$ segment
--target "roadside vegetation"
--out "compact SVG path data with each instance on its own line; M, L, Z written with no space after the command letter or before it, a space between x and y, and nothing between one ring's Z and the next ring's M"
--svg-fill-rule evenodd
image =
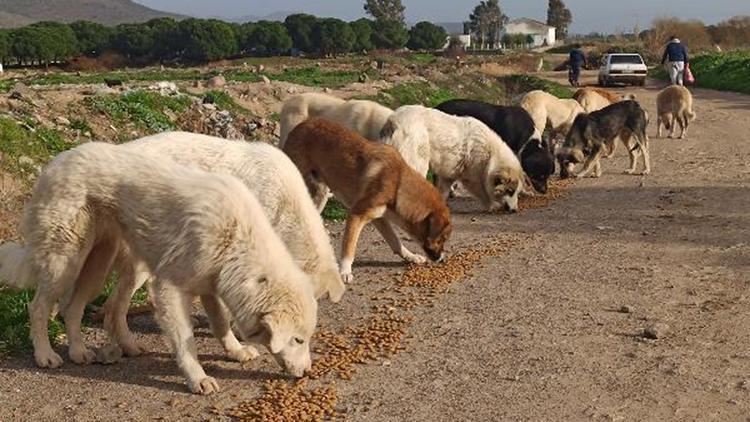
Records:
M750 51L738 51L726 53L715 53L700 55L692 58L690 62L690 68L696 78L698 87L750 94ZM668 74L662 66L652 69L651 76L663 80L668 80Z

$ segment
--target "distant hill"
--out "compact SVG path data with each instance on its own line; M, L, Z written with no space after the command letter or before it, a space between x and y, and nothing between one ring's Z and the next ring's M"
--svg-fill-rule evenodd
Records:
M248 15L239 17L235 17L223 18L225 20L232 22L241 23L263 21L278 21L283 22L287 16L294 14L299 12L283 11L278 11L271 14L263 16L252 15Z
M22 26L39 21L51 21L72 22L78 20L88 20L110 25L131 22L141 22L160 17L169 17L182 18L179 15L158 11L135 3L129 0L0 0L0 27L5 28Z

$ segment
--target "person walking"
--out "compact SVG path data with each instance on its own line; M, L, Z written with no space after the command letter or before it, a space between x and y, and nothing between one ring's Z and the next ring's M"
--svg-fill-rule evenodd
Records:
M672 85L684 85L685 67L688 65L689 61L688 53L686 48L676 36L672 36L665 49L662 59L662 65L665 65L671 81Z
M569 81L572 86L577 87L579 86L579 79L581 71L581 68L587 66L585 54L581 49L581 44L575 44L570 52L569 59L570 66L569 75Z

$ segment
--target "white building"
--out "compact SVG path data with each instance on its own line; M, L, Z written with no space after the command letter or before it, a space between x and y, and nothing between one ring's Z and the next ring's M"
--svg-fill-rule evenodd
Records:
M528 18L520 18L508 22L503 29L500 35L500 39L507 34L513 35L516 34L530 35L534 38L533 47L540 47L546 45L553 46L556 42L556 28L545 24L536 20Z
M454 38L458 41L459 45L461 45L464 50L470 49L472 45L472 35L454 35L453 36L449 36L443 48L444 51L450 46L451 39Z

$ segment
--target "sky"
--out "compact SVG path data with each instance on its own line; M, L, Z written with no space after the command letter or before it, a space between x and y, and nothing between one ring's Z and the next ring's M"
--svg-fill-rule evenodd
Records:
M642 29L648 28L653 19L660 17L673 16L685 19L699 19L708 24L716 23L735 15L750 14L750 0L565 0L566 5L571 9L574 19L570 33L586 34L594 31L604 33L629 32L637 26ZM353 20L363 16L363 1L351 0L196 0L134 0L137 2L156 9L199 17L239 17L251 15L263 16L278 12L304 12L322 16L332 16L347 20ZM458 22L467 20L470 13L479 0L402 0L407 10L407 21L414 22L425 20L436 22ZM546 17L547 0L501 0L500 4L505 14L511 18L528 17L544 21Z

